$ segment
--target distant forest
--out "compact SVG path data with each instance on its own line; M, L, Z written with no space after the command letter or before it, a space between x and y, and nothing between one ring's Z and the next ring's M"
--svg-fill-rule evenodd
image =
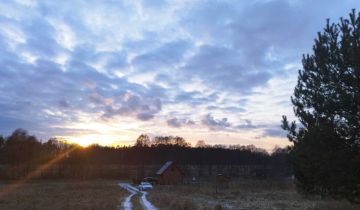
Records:
M30 175L35 177L46 178L130 178L134 176L139 176L139 171L144 176L151 173L145 171L144 166L158 166L169 160L174 161L187 171L188 166L197 166L197 171L206 166L212 171L212 166L219 168L238 166L254 166L251 168L259 168L280 171L284 174L289 174L288 152L288 148L276 148L270 155L266 150L258 148L253 145L244 146L238 145L215 145L211 146L202 141L198 141L195 147L191 147L191 144L181 137L165 136L157 136L151 141L147 135L140 135L133 146L114 147L95 145L84 147L75 144L71 144L52 138L45 142L39 141L35 136L29 135L27 131L22 129L17 129L10 136L5 137L0 136L0 179L9 179L25 177ZM228 170L229 175L239 175ZM131 173L129 167L136 172ZM210 175L215 173L210 172Z

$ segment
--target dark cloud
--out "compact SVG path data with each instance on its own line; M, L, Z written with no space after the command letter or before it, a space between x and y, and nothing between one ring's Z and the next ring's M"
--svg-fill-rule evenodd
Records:
M72 63L76 68L76 65L86 64L93 63L97 63L101 62L105 64L103 71L107 72L108 74L112 74L114 69L115 70L126 67L127 65L126 56L125 52L121 51L97 51L94 47L94 46L87 44L83 45L79 45L75 47L71 53L71 58L70 63Z
M172 118L167 120L167 124L172 127L177 127L175 128L181 127L181 124L177 118Z
M214 118L210 112L209 114L205 115L201 121L201 123L205 126L206 126L211 130L225 130L229 128L231 128L231 124L229 123L227 118L217 119Z
M247 119L246 119L244 124L237 125L236 128L237 129L241 129L239 130L244 129L254 129L259 127L260 126L253 125L252 121Z
M159 47L152 49L145 53L137 56L132 60L132 64L139 70L144 71L156 71L164 67L174 67L173 65L182 61L184 55L186 51L190 48L190 43L186 41L182 40L177 40L179 41L175 41L168 43L164 43Z
M215 101L219 98L218 97L216 93L205 93L198 91L183 91L179 90L178 93L174 99L174 103L182 102L185 103L190 104L193 106L201 105L210 103Z
M279 126L271 128L267 128L263 130L263 135L262 133L261 137L276 137L285 138L287 134L286 131L285 131Z
M219 106L209 105L211 106L207 106L207 110L218 110L225 111L231 113L239 113L247 111L244 108L236 106Z
M195 76L204 80L205 84L212 84L212 86L222 90L232 91L236 91L244 93L249 93L254 87L265 84L271 77L271 73L267 70L263 69L257 69L250 66L246 63L246 57L244 58L240 50L228 47L223 47L206 45L201 47L197 53L190 59L184 68L184 73Z
M31 20L28 20L28 24L23 27L23 30L26 35L26 43L20 46L23 48L43 58L46 57L51 57L55 56L60 52L65 51L59 44L55 39L56 34L54 28L46 21L43 18L39 17Z
M154 117L154 113L150 112L143 112L139 113L136 115L139 120L147 121L148 120L152 119Z
M167 99L168 95L168 90L165 88L156 84L148 84L147 87L146 91L143 92L143 94L150 98L161 98L165 100Z
M191 120L187 119L179 119L175 117L174 117L172 118L171 118L166 121L168 126L178 128L184 126L190 126L195 125L195 122Z
M58 103L59 106L63 108L70 108L70 105L68 101L64 100L60 100Z
M161 111L161 107L162 107L160 99L148 99L142 98L138 95L131 92L126 92L122 94L117 98L112 98L108 99L104 98L99 102L104 104L109 103L106 107L105 114L104 112L103 117L107 118L111 118L117 115L130 116L135 116L141 120L148 120L153 118L155 114Z

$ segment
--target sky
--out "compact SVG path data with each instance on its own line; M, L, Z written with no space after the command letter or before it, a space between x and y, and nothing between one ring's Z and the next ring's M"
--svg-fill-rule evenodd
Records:
M282 114L294 120L290 98L297 81L297 76L303 54L310 53L317 33L324 28L327 17L333 22L338 22L340 17L347 17L352 8L360 8L360 1L356 0L232 0L190 0L110 0L106 1L86 0L41 1L33 0L1 0L0 8L0 134L8 136L17 128L24 128L44 141L53 136L84 145L95 143L103 145L131 145L141 133L151 136L166 135L182 136L194 145L199 140L204 140L209 144L250 144L270 150L275 146L284 146L289 144L285 134L280 127Z

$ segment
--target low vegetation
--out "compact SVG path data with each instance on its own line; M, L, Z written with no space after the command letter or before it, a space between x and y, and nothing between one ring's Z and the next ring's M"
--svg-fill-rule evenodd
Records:
M117 181L106 181L102 180L82 181L77 180L75 181L41 181L26 183L18 188L10 194L0 198L0 209L15 210L21 209L22 210L41 210L45 209L60 210L112 210L119 209L122 199L129 193L117 186ZM0 189L5 189L12 184L8 182L0 183Z
M359 209L360 205L352 204L344 200L321 199L320 197L316 197L306 198L297 193L294 184L290 181L249 180L237 180L232 182L228 188L218 187L218 191L216 194L216 187L214 183L209 181L195 185L173 186L157 186L150 194L149 200L161 209L214 209L218 210L223 209L256 209L260 210L267 209L296 209L307 210L330 209L336 210L337 209Z

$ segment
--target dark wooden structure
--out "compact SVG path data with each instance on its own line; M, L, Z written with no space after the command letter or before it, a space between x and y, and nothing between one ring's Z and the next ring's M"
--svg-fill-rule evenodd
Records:
M184 174L182 170L172 161L167 161L157 172L156 174L159 181L159 184L166 185L171 185L182 184L184 179Z

